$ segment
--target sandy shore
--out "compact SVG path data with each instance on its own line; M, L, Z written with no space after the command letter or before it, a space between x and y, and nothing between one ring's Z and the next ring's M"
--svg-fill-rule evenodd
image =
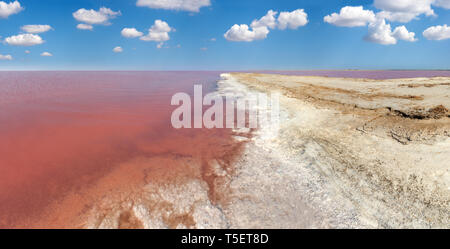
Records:
M281 128L276 134L270 124L255 130L243 129L231 131L237 143L213 160L201 161L180 155L169 155L159 158L141 158L130 167L124 164L100 181L95 189L111 189L108 193L100 192L95 205L84 210L79 226L91 228L319 228L450 228L450 112L450 78L425 78L386 80L353 79L233 73L223 74L216 95L245 99L253 93L280 93ZM133 186L117 189L111 188L126 173ZM262 106L253 106L264 113L271 110ZM167 170L163 165L181 165ZM144 179L137 185L136 178ZM160 164L158 168L147 166Z

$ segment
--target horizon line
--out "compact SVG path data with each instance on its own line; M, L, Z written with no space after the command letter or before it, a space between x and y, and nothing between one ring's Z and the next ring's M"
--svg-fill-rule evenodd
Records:
M285 72L308 71L450 71L450 69L245 69L233 70L221 69L207 70L197 69L193 70L183 69L175 69L153 70L152 69L146 70L128 70L106 69L44 69L0 69L0 72Z

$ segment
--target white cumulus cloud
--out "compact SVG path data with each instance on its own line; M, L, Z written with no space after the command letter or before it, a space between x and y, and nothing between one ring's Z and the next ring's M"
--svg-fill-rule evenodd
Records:
M0 60L11 60L14 58L10 55L4 55L0 54Z
M385 45L389 45L396 44L397 40L392 36L392 33L390 24L386 24L385 19L381 19L369 24L369 30L367 35L365 38L367 41Z
M235 23L224 35L224 36L227 40L232 41L239 41L252 42L250 41L265 39L269 33L269 29L265 26L254 28L250 30L248 25L244 24L239 25Z
M431 40L441 40L450 39L450 27L449 27L446 25L436 25L438 26L433 26L426 29L423 33L423 35L426 39Z
M308 14L304 12L304 9L297 9L297 10L290 12L281 12L278 18L278 28L282 30L288 28L292 29L296 29L301 26L305 26L308 22L307 15Z
M54 56L50 53L48 52L44 52L40 54L40 56L45 57L50 57Z
M414 42L418 40L415 38L415 33L413 32L409 32L406 28L405 26L398 26L400 27L396 27L392 33L392 36L398 40L402 40L412 42Z
M391 27L384 19L380 19L375 22L369 24L369 28L367 36L365 38L367 41L384 45L391 45L396 44L398 40L403 40L407 41L412 42L416 41L415 34L414 32L409 32L405 26L400 26L396 28L393 33Z
M119 46L118 46L114 48L113 47L113 52L118 53L119 53L123 52L123 48Z
M53 28L49 25L25 25L21 27L22 30L28 33L35 33L33 34L43 33L48 31L52 29Z
M369 10L364 10L362 6L346 6L341 9L339 13L333 13L324 17L324 21L331 24L336 25L334 26L351 27L366 26L367 24L375 21L376 19L374 12Z
M267 27L273 29L276 27L277 23L277 21L275 17L276 16L278 12L271 10L269 10L266 15L259 19L260 20L255 20L251 23L251 27L254 28L263 27Z
M136 4L138 6L143 7L147 7L156 9L179 10L193 12L199 12L200 8L210 6L211 4L210 0L138 0Z
M38 45L44 43L44 41L39 35L33 34L20 34L18 35L5 38L5 42L10 45L19 46L29 46Z
M381 19L383 18L390 21L401 22L406 23L418 18L421 15L432 16L436 16L432 6L439 7L447 9L450 9L450 0L390 0L374 0L374 6L382 11L376 14Z
M169 32L173 31L174 29L170 27L168 23L164 21L160 20L155 20L154 24L152 26L149 30L149 33L146 35L141 37L140 39L144 41L148 41L163 42L167 41L170 39Z
M108 25L111 23L108 21L122 14L121 13L120 11L115 12L110 9L105 7L101 7L98 11L92 9L88 10L83 8L78 10L72 14L74 18L78 21L82 23L77 26L78 29L91 30L93 29L92 25Z
M392 30L391 26L386 20L406 23L416 18L421 15L435 16L434 12L431 7L437 0L400 0L396 1L386 0L374 0L374 6L382 11L376 13L370 10L364 10L362 6L347 6L342 8L339 13L334 13L324 17L324 21L337 26L348 27L368 26L368 32L364 39L364 40L375 43L386 45L391 45L396 44L400 40L411 42L417 41L414 32L409 32L405 26L399 26ZM441 0L444 1L450 1L450 0Z
M287 28L293 29L297 29L298 27L306 25L308 22L307 15L302 8L291 12L281 12L277 19L278 11L269 10L266 15L260 18L255 20L251 23L250 27L245 24L238 25L238 24L233 25L224 35L225 38L230 41L243 42L248 42L265 39L270 32L269 28L270 29L279 29L283 30Z
M404 22L408 22L416 18L420 15L424 14L428 16L435 16L434 10L430 7L436 0L399 0L395 1L391 0L374 0L374 6L382 11L380 14L381 18L385 18L390 21Z
M16 14L23 10L23 8L20 3L21 2L16 1L7 3L3 1L0 1L0 18L7 18L11 15Z
M123 30L122 28L121 34L123 37L132 38L140 37L144 34L141 32L140 32L134 28L124 28Z
M374 6L379 9L386 10L384 11L401 12L409 12L424 13L433 14L433 10L431 8L431 4L435 1L433 0L399 0L395 1L389 0L374 0Z
M395 22L407 23L414 19L418 16L417 13L399 12L379 11L376 15L378 20L379 19L384 19L389 20Z
M85 30L91 30L91 31L93 30L93 26L88 24L81 23L76 26L78 28L76 29Z

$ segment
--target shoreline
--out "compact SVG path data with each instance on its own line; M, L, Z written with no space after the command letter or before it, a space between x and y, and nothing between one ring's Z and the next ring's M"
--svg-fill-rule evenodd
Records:
M215 93L220 97L231 96L245 100L250 94L277 92L282 94L280 101L281 128L278 134L273 134L271 125L254 130L248 129L234 129L231 134L236 142L242 146L226 164L219 158L213 159L207 170L198 162L189 161L181 164L192 168L193 176L170 172L169 178L176 177L177 181L167 181L162 185L150 183L135 190L136 196L133 201L122 201L120 208L110 209L112 203L99 205L97 209L92 209L90 217L84 227L115 228L137 225L143 228L392 228L448 228L449 221L450 199L448 184L449 175L445 160L450 158L450 139L447 133L437 133L432 136L422 134L402 142L400 138L385 133L394 126L386 125L386 120L405 127L426 122L408 132L422 131L430 128L426 120L408 120L403 124L405 117L387 114L383 111L354 107L345 102L343 106L332 99L305 98L289 91L289 87L278 85L291 81L293 76L263 75L256 74L257 80L247 79L254 74L222 74ZM432 127L448 132L448 116L430 121L434 123L444 121L440 127ZM373 120L373 114L387 118L379 123L373 121L368 129L367 120ZM211 187L221 197L215 198L210 195ZM382 97L385 103L387 98L397 98L396 94ZM412 98L400 98L400 101L419 101ZM265 106L252 106L257 109L266 112Z

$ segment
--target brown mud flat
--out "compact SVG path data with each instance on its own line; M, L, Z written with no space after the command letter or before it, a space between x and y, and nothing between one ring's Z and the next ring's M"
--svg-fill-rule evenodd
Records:
M243 85L250 91L269 93L281 93L281 107L287 113L277 138L265 141L266 145L260 147L276 152L268 157L284 167L305 175L294 179L309 187L298 186L298 191L312 210L318 211L318 216L323 222L306 225L306 227L324 227L419 228L442 227L449 228L450 222L450 79L445 77L380 80L263 74L232 73L226 76L231 80ZM306 177L311 178L316 180L302 180ZM290 201L289 197L285 197L286 204Z
M285 96L298 99L322 108L328 108L340 111L345 114L350 113L356 114L369 121L366 126L373 130L377 127L394 132L398 136L402 134L410 139L418 137L424 140L431 139L437 135L449 136L450 116L450 78L430 78L383 80L358 79L303 76L266 75L256 74L232 74L239 80L251 88L264 91L281 90ZM406 91L402 88L407 85L411 89ZM423 88L432 88L432 90L423 90Z

